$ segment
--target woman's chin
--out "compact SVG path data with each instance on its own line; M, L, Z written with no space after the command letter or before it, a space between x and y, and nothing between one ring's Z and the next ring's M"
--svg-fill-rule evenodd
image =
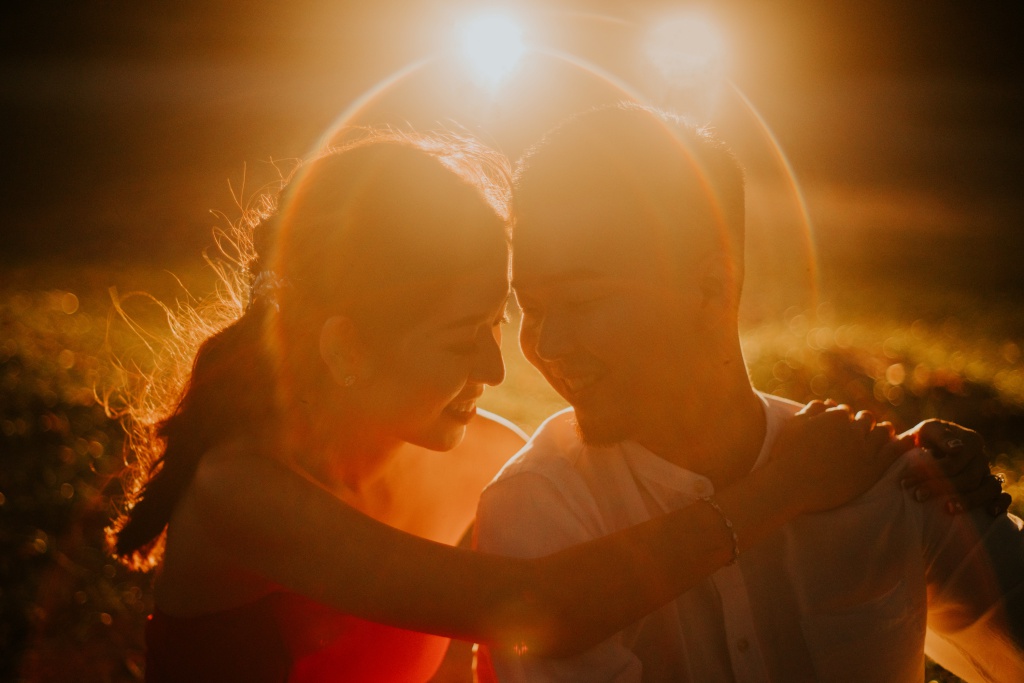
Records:
M431 428L427 430L412 442L421 447L436 451L449 451L457 447L465 437L468 421L463 422L442 416Z

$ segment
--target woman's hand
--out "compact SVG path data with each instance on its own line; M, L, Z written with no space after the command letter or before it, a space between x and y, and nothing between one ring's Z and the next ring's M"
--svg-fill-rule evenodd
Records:
M822 511L839 506L867 491L900 455L915 445L914 435L904 435L895 439L893 426L887 422L876 423L874 416L867 410L853 415L848 406L813 400L788 423L774 446L771 458L781 485L794 497L793 503L803 513Z
M903 435L913 438L916 446L928 450L933 457L916 460L909 466L901 483L906 489L913 489L915 498L920 501L938 497L945 497L945 509L952 515L983 506L990 515L997 516L1005 512L1012 501L1011 496L1002 491L1002 477L991 473L983 440L978 433L954 423L933 419L922 422Z

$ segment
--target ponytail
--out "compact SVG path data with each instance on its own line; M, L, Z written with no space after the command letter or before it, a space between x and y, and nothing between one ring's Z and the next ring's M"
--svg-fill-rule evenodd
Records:
M162 535L178 502L193 479L203 454L217 445L252 431L253 424L268 427L275 419L274 371L262 338L266 305L253 305L236 321L202 343L196 355L190 377L174 410L169 416L149 429L149 437L162 452L152 464L150 477L129 502L130 508L111 528L115 540L113 550L125 563L137 568L154 567L162 553Z
M276 421L275 367L266 345L266 330L275 301L256 285L255 274L264 268L257 242L266 241L275 226L276 196L266 192L254 198L235 223L213 232L218 254L204 257L219 279L214 296L197 303L180 302L176 311L162 305L171 329L156 352L156 372L143 374L127 369L125 385L109 393L119 399L115 408L108 397L105 405L110 415L121 418L127 432L125 469L122 474L124 496L107 531L108 550L127 566L139 570L150 570L162 560L166 528L177 505L193 479L204 453L243 434L252 435L253 425L272 430ZM115 310L135 329L139 329L114 295Z

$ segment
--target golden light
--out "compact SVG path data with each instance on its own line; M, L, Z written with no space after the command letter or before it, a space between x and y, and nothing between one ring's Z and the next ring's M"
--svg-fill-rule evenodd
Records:
M521 28L510 16L499 13L488 13L479 15L468 21L461 28L459 39L460 51L480 84L491 88L495 87L513 70L525 51Z
M653 28L648 38L646 51L648 57L667 82L679 88L688 88L701 85L721 75L726 51L722 36L712 22L702 15L694 13L678 15L663 21Z

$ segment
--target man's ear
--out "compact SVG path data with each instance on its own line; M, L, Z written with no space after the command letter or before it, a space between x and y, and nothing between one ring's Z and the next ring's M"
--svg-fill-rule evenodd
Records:
M327 319L321 327L319 343L320 355L335 382L342 386L351 387L356 381L368 379L370 372L369 359L355 324L349 316L337 315Z

